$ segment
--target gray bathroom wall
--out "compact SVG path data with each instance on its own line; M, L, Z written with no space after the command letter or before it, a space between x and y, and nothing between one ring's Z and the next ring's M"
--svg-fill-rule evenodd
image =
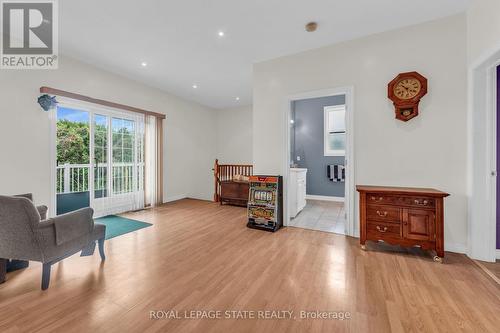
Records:
M307 194L314 195L344 197L344 183L336 183L329 180L327 176L327 165L332 164L344 164L344 156L324 156L324 107L329 106L345 104L345 96L331 96L329 97L316 98L294 101L292 104L292 110L291 117L294 121L291 125L291 162L296 164L301 168L307 168Z

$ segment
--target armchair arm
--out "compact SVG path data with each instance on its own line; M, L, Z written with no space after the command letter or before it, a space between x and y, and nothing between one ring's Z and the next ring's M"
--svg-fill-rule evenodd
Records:
M84 208L46 220L39 223L39 228L42 233L47 233L46 229L55 230L55 240L57 246L67 242L84 237L90 236L94 228L93 213L94 212L92 208Z
M41 218L41 220L43 220L47 219L47 215L48 207L44 205L41 205L36 207L39 214Z

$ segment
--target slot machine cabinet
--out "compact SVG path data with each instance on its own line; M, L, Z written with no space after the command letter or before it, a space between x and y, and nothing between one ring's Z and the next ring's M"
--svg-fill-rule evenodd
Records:
M283 226L283 181L282 176L275 176L256 175L250 176L249 183L248 220L247 226L250 228L274 232Z

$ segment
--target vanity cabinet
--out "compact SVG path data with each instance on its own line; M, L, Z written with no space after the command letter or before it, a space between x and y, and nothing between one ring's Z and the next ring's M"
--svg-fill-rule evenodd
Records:
M307 182L306 178L307 174L307 169L301 168L290 168L289 191L288 193L289 197L289 203L290 207L289 209L290 217L292 218L296 217L299 212L306 206L306 192Z

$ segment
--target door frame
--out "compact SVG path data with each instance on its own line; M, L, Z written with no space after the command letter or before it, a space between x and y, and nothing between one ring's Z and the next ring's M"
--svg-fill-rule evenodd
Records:
M57 176L56 172L57 164L57 108L59 106L83 111L89 113L89 143L90 151L89 153L90 165L92 165L94 158L93 144L94 138L94 115L99 114L109 118L108 124L109 128L108 138L108 142L112 143L112 135L111 120L113 117L124 118L135 121L136 113L113 108L82 101L79 101L63 97L57 97L58 102L57 106L49 112L50 128L49 132L50 138L50 178L51 184L50 197L49 217L55 217L57 213L57 186L56 182ZM89 199L91 208L95 199L94 184L93 179L94 167L89 167ZM107 172L108 180L107 184L109 193L112 193L111 169ZM112 148L108 146L108 161L110 161ZM137 131L137 126L134 130Z
M285 226L289 226L290 218L289 209L290 205L288 191L289 193L290 165L290 139L291 135L290 126L292 102L297 100L344 95L346 96L346 146L345 161L346 169L345 192L345 198L344 202L347 214L345 235L359 237L359 229L355 220L355 197L356 193L355 186L355 164L354 121L355 117L354 92L354 86L346 86L335 88L318 90L291 95L287 96L284 111L284 130L285 154L282 163L284 174L284 180L283 188L285 189L283 194L284 208L283 221Z
M496 124L497 118L497 90L496 69L500 64L500 46L496 49L491 51L469 66L468 77L468 112L467 119L468 127L467 131L468 137L468 175L467 179L468 199L468 256L474 259L493 262L496 258L496 214L497 207L496 203L497 169L497 128Z

